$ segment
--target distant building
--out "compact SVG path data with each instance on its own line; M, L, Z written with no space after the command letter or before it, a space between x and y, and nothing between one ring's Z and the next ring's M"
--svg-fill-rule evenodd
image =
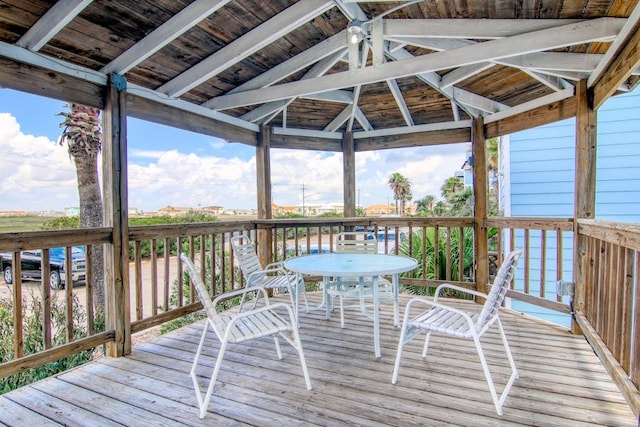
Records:
M375 204L369 206L365 208L365 212L367 216L377 216L389 214L395 214L395 205L389 204Z
M70 217L75 216L79 216L80 212L80 211L79 207L67 207L69 208L64 208L64 210L65 216Z

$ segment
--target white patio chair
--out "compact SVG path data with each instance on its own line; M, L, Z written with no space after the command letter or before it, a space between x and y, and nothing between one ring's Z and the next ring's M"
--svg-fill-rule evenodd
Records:
M510 348L499 317L499 310L510 284L515 274L517 263L523 250L514 250L507 255L498 272L488 295L483 293L449 284L438 285L433 301L422 298L412 298L406 306L393 374L392 383L396 385L403 346L421 333L426 331L426 336L422 354L423 359L427 354L429 339L432 332L440 333L452 337L473 340L482 366L497 413L502 416L502 407L514 382L519 377ZM482 336L493 324L497 325L508 361L512 372L506 385L500 396L497 394L485 356L482 349L480 340ZM479 313L466 312L449 306L439 300L440 290L447 288L486 298L485 304ZM429 309L411 317L411 310L413 306L422 304L427 305Z
M344 300L351 299L357 299L359 302L359 307L362 312L366 314L365 298L372 298L373 295L371 278L345 277L337 277L327 284L327 294L332 298L339 298L340 306L340 314L341 328L345 328L344 315ZM336 253L362 253L373 254L378 253L378 243L373 232L343 232L337 235L336 246ZM378 278L379 294L380 300L393 299L392 284L388 280L381 276Z
M305 303L305 307L308 313L308 303L305 291L305 285L301 274L294 273L285 269L282 262L277 262L269 264L263 268L258 257L253 241L247 235L240 235L232 238L231 243L234 255L241 269L246 282L246 287L252 287L259 286L266 289L285 290L289 292L293 309L298 323L299 319L299 294L302 294Z
M204 418L224 356L228 343L240 343L248 340L270 336L274 339L278 360L283 358L279 342L279 337L283 338L295 348L299 354L307 389L311 391L311 384L294 314L292 309L288 304L282 303L270 304L266 290L258 286L227 292L218 296L212 301L206 288L191 259L182 253L180 257L186 267L193 284L203 305L207 317L190 373L194 386L199 407L199 417ZM203 398L196 371L210 325L220 343L220 348L205 396ZM230 311L218 312L218 306L222 301L256 292L256 299L262 297L265 305L248 311ZM281 315L284 310L288 316ZM275 312L277 308L280 313Z

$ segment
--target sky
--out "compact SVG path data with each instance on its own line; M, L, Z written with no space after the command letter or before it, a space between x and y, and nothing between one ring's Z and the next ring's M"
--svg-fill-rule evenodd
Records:
M129 207L148 212L168 206L197 208L207 206L221 206L227 209L256 209L256 168L255 147L129 118L127 130L128 158ZM78 206L77 184L74 165L65 147L58 144L63 117L57 114L67 110L65 102L0 88L0 210L57 211ZM431 194L439 198L442 183L462 167L471 143L438 146L405 148L356 153L356 198L359 205L395 203L387 181L393 173L399 172L410 180L415 201ZM271 149L272 201L277 204L299 206L304 205L342 204L342 153L301 150Z

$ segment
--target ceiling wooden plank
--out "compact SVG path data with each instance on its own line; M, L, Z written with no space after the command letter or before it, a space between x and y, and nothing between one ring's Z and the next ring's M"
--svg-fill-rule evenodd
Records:
M257 51L261 49L334 6L333 0L301 0L291 6L224 47L202 61L161 86L158 90L172 97L178 97Z
M506 38L492 40L452 50L433 53L401 61L385 63L377 67L371 67L332 74L305 81L298 81L245 92L220 96L212 100L211 104L214 109L221 109L261 103L284 98L301 96L307 94L378 82L392 78L406 77L424 72L441 70L511 56L585 43L598 40L609 40L615 37L625 21L614 18L600 18L593 20Z
M69 0L65 1L57 1L16 43L17 46L23 47L32 51L38 51L62 29L90 4L93 0Z
M105 73L115 72L121 74L125 73L146 59L210 15L231 1L229 0L198 0L189 5L131 47L100 70Z

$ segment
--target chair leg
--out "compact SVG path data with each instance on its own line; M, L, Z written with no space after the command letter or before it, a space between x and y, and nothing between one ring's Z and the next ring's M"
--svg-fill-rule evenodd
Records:
M518 378L518 374L513 357L511 352L499 318L496 320L503 344L512 372L510 377L501 394L498 395L494 384L492 378L489 367L480 344L480 338L476 335L473 337L489 388L498 415L503 415L502 407L514 382Z
M345 328L344 315L344 299L342 295L339 296L340 302L340 314L341 328Z
M278 336L279 335L275 334L273 336L277 353L278 359L280 360L284 359L283 358L279 341Z
M407 330L407 324L408 316L406 315L402 325L398 347L396 357L392 379L392 384L396 384L399 372L401 358L404 345L408 342L406 338ZM407 313L408 315L408 308Z
M292 331L292 335L293 341L292 345L298 352L305 381L307 389L310 390L312 389L310 378L306 362L303 351L302 346L301 340L297 329L295 327Z
M423 348L422 357L423 359L426 358L429 344L431 333L431 331L427 331Z
M204 399L203 399L198 380L196 370L208 329L209 325L208 321L206 321L200 341L192 366L190 374L194 387L199 407L199 416L202 420L206 414L209 402L211 398L217 376L219 372L226 348L227 344L225 340L221 345L221 348L217 357L215 366Z

